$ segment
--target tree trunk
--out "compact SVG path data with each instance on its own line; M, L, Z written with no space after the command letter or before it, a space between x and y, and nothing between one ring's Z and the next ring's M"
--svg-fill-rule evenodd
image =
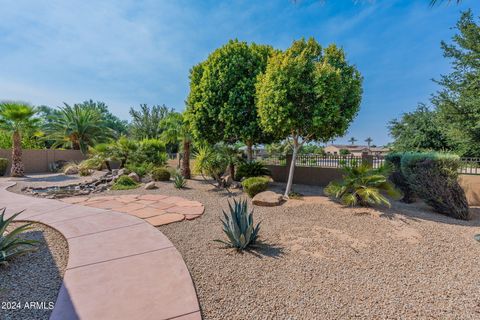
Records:
M298 151L300 147L298 140L298 136L294 136L293 139L293 151L292 158L290 166L288 179L286 188L284 196L286 198L288 198L289 194L290 194L293 182L293 177L295 168L295 164Z
M24 175L24 166L22 160L22 155L21 136L19 132L18 131L14 131L12 138L12 157L11 176L14 177L23 177Z
M189 179L191 178L190 161L190 145L191 145L190 141L184 140L183 143L183 155L181 167L181 173L184 178Z
M232 179L234 179L235 171L235 165L232 161L232 163L229 163L229 174Z
M247 148L247 159L249 162L253 160L253 151L252 142L248 141L247 142L246 144Z

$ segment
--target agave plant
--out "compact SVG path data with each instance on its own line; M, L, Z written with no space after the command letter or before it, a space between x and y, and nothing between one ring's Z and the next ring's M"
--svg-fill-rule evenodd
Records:
M10 259L16 256L30 252L36 250L36 246L39 242L35 240L29 240L16 237L20 234L30 229L31 229L31 223L26 224L16 228L8 233L7 234L6 230L9 225L21 212L15 214L11 217L5 220L4 216L6 208L3 208L0 217L0 265L6 265Z
M187 181L181 173L182 172L177 171L174 175L173 179L174 183L174 187L178 189L181 189L185 187L187 183Z
M243 250L249 246L253 245L257 242L260 226L260 222L254 227L253 218L253 209L249 214L248 209L247 200L239 201L237 202L234 198L233 205L229 202L229 215L223 210L224 220L221 220L223 224L223 230L228 238L229 242L221 240L214 240L223 243L230 247L235 248L239 250Z
M367 165L363 164L359 166L344 166L344 170L343 181L339 182L331 182L324 190L326 194L338 199L344 204L350 206L360 205L362 206L383 205L390 206L390 201L384 196L398 197L399 193L395 188L392 183L388 181L389 168L385 166L377 169L374 169Z

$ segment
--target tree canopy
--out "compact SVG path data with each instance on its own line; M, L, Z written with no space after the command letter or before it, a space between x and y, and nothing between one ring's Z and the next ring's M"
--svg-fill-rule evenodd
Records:
M303 144L309 141L326 142L335 137L343 135L359 110L362 92L362 78L356 67L347 63L343 50L334 45L329 46L323 50L314 38L308 40L302 39L294 42L285 52L275 52L269 60L265 73L258 77L257 90L257 104L261 126L269 133L278 139L290 139L293 146L293 158L285 195L288 196L292 183L294 166L296 155Z
M134 109L133 106L130 110L130 113L132 120L130 127L130 135L134 138L138 140L147 139L158 139L162 133L163 129L158 125L170 113L174 110L164 105L155 105L150 107L146 104L141 104L139 110Z
M205 60L191 69L190 78L190 93L187 100L187 115L192 126L193 135L198 139L213 143L221 141L226 143L243 142L250 148L253 144L267 142L268 138L260 126L255 101L255 85L258 75L265 70L268 58L274 51L271 46L259 45L254 43L250 44L236 40L231 40L225 45L216 50Z
M436 106L449 139L459 154L470 156L480 156L480 41L480 26L475 22L472 12L469 10L462 13L460 19L456 25L457 34L453 38L453 44L442 42L441 46L445 57L452 60L452 73L443 76L437 81L443 88L432 98L432 103Z
M395 119L389 122L389 127L390 135L395 139L391 146L398 151L415 151L438 150L446 150L450 149L447 138L444 132L437 112L428 108L425 104L419 104L415 111L403 114L400 119Z

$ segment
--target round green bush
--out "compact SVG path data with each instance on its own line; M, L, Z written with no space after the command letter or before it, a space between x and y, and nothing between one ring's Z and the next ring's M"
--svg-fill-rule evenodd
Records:
M250 197L254 197L255 195L259 193L267 190L270 179L269 177L265 177L261 176L263 177L251 177L246 179L242 182L242 186L246 192Z
M127 176L123 176L119 177L111 189L114 190L123 190L134 189L138 187L138 185L131 177Z
M5 175L8 164L8 159L4 158L0 158L0 176L4 176Z
M168 169L163 167L157 167L159 168L154 168L151 172L152 179L155 181L169 181L171 175Z

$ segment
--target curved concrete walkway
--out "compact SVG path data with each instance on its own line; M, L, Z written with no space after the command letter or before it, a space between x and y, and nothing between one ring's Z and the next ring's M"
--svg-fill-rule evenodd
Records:
M34 198L9 192L5 189L15 183L9 182L0 182L0 207L7 207L7 217L19 211L24 210L16 219L43 223L52 227L62 233L67 240L69 248L68 264L60 291L50 319L56 320L85 319L143 319L176 319L180 320L201 319L198 301L192 280L182 257L167 237L148 223L136 217L114 211L71 204L54 200Z

